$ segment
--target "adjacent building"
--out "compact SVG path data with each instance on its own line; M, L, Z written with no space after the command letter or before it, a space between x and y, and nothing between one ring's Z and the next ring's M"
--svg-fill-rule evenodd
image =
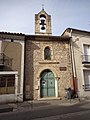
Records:
M71 48L72 57L73 73L73 75L75 86L74 86L77 92L79 97L90 97L90 32L76 29L71 28L67 28L64 32L62 36L67 36L71 37L71 46L72 50Z
M25 36L22 34L8 33L4 32L0 32L0 103L5 102L12 102L23 101L23 89L24 73L23 75L24 71L24 42Z

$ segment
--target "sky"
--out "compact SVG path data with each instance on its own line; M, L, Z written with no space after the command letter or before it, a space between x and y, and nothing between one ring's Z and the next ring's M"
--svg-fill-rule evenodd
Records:
M47 13L47 14L51 15L52 33L52 35L57 36L61 35L67 27L68 28L73 28L86 31L90 31L90 0L0 0L0 32L5 31L3 32L19 33L30 34L35 34L35 14L38 14L42 9L42 4L44 4L44 9Z

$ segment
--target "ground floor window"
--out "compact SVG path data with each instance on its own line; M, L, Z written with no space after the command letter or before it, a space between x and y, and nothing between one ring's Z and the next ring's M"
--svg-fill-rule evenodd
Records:
M84 89L86 90L90 90L90 70L84 70Z
M15 75L0 75L0 94L14 94L15 92Z

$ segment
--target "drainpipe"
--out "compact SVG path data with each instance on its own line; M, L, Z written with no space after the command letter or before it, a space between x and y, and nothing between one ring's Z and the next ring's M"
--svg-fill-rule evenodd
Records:
M76 69L75 60L74 49L74 45L73 47L74 42L72 40L72 31L71 29L70 39L70 43L71 57L72 66L73 78L73 85L75 93L78 95L78 91L77 82L77 78Z

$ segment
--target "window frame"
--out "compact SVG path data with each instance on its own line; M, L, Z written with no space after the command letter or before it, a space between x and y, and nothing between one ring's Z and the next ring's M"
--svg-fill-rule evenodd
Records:
M1 85L0 86L0 94L15 94L15 74L11 74L13 75L0 75L0 83L3 83L3 78L4 80L4 86L3 84Z
M46 46L44 49L44 60L51 60L51 50L49 46Z

